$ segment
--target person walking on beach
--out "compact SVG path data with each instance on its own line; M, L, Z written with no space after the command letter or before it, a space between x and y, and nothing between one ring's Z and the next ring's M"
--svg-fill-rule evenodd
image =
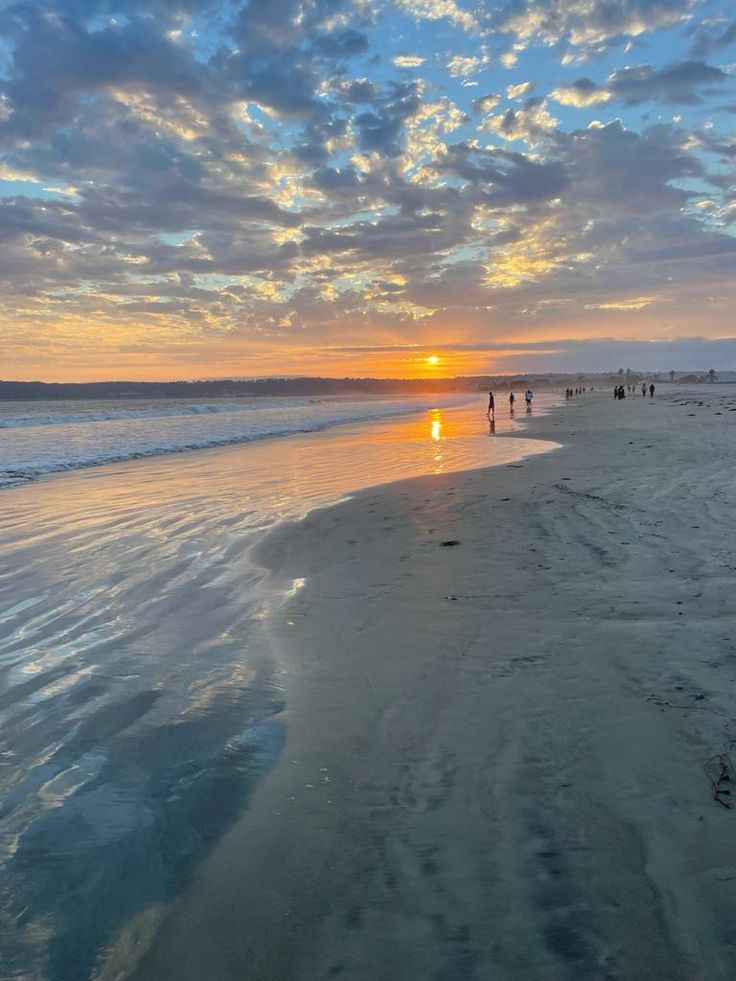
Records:
M652 382L649 387L650 398L653 398L655 393L655 386Z
M495 401L494 396L492 390L489 393L489 401L488 405L487 416L490 418L495 415Z
M526 390L525 397L527 412L530 412L531 410L533 398L533 392L530 388Z
M646 393L647 389L645 381L641 386L642 398L646 398Z
M509 402L510 412L513 416L515 400L515 396L512 390L509 395Z

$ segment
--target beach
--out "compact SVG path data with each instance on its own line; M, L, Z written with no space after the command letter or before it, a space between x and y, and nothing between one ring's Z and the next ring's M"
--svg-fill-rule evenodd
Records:
M736 391L729 386L663 387L655 399L615 401L606 392L580 398L530 425L529 435L562 447L509 466L421 478L370 490L273 531L257 552L275 589L298 580L302 587L268 619L268 639L285 674L285 745L278 761L259 783L247 809L198 869L188 889L154 923L141 917L122 937L100 976L151 979L461 979L724 979L732 977L736 938L736 869L732 847L735 812L712 788L734 737L733 532Z
M268 636L273 615L304 583L271 579L252 553L268 530L344 500L358 490L403 478L521 460L555 445L520 437L523 427L499 413L495 437L478 403L466 394L459 399L335 399L306 404L292 399L229 403L155 401L2 404L0 453L10 485L0 493L0 977L57 981L96 976L121 954L128 965L127 935L144 923L147 941L208 854L245 812L254 790L283 754L289 677ZM182 453L184 444L207 446L235 438L243 442ZM538 413L555 400L541 395ZM268 437L298 427L308 432Z

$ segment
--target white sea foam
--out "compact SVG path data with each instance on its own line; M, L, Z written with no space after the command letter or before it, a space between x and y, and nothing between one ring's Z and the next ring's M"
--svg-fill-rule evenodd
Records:
M168 400L140 401L5 403L0 406L0 486L13 486L47 474L139 458L317 431L346 423L374 420L440 406L456 405L468 400L468 395L439 397L356 397L244 399L234 402Z

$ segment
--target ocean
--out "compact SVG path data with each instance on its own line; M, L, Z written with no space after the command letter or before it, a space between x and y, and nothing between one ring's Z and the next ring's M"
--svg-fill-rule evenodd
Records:
M373 397L281 398L245 398L234 400L134 400L0 402L0 487L14 485L47 474L164 454L254 441L299 433L319 431L344 423L375 420L438 406L452 406L469 400L464 396L383 398Z
M252 559L251 548L276 522L300 520L310 509L332 505L361 488L409 477L511 462L552 445L512 437L518 425L501 406L495 433L489 430L483 394L474 399L300 399L187 402L4 403L0 414L0 584L0 976L17 981L122 978L127 945L143 944L209 851L241 815L256 784L279 757L285 736L291 664L282 664L269 645L268 624L301 581L277 589ZM553 400L540 398L535 413Z

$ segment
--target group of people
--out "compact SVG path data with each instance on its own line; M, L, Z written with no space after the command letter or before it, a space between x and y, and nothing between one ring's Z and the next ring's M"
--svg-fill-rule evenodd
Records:
M495 418L495 399L493 391L489 389L489 399L487 413L489 419ZM531 409L534 396L533 390L530 388L525 391L525 400L528 413ZM509 402L510 414L513 415L516 398L515 394L512 390L509 394Z
M632 395L636 394L636 385L629 385L625 386L622 384L614 387L614 399L625 399L627 391ZM648 389L650 398L654 398L655 392L655 385L651 382ZM641 383L641 394L642 398L646 398L647 392L647 387L646 383Z
M570 388L565 388L565 394L566 400L577 396L586 394L588 388L584 387ZM591 387L591 391L593 390Z

